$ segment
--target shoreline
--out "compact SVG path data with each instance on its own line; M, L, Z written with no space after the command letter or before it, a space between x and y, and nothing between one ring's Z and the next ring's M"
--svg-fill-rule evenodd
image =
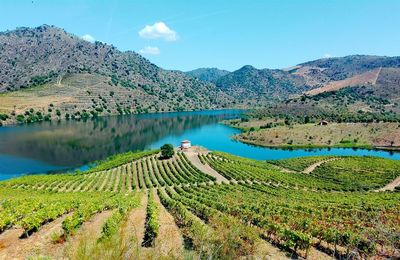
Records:
M240 133L239 135L235 135L231 137L234 140L239 142L257 147L260 147L281 150L293 150L316 149L327 149L332 148L355 149L363 149L367 150L386 151L400 152L400 147L389 147L383 146L361 145L357 146L341 145L340 144L331 146L325 145L266 145L257 143L250 141L244 140L236 137L236 136L240 136ZM239 129L241 128L236 128Z
M363 143L348 142L342 143L337 142L331 145L327 144L315 144L311 143L305 144L285 144L287 143L279 144L275 144L261 143L264 141L256 138L252 140L245 138L246 134L252 133L256 133L263 130L262 128L256 127L257 130L253 131L249 130L251 126L242 126L241 123L237 124L231 124L232 120L225 120L220 122L221 124L237 129L241 131L241 133L231 136L231 140L232 139L239 142L257 147L263 147L273 149L291 150L308 149L318 149L339 148L362 149L370 150L383 151L387 151L400 152L400 146L398 145L394 146L373 144ZM334 123L338 125L341 124L350 124L348 123ZM380 122L378 123L371 123L374 124L386 124L381 122ZM350 123L353 124L365 124L363 123ZM273 128L267 129L269 130Z
M99 115L95 117L92 116L87 118L72 119L60 118L52 118L49 120L43 120L29 123L27 122L19 122L16 120L12 120L0 121L0 128L4 128L17 126L22 125L34 125L38 123L49 122L58 122L73 121L78 122L82 121L84 122L98 118L106 117L125 116L151 115L162 114L184 113L185 112L195 112L193 113L200 112L213 111L218 112L216 111L233 110L239 110L243 111L250 110L247 108L233 107L230 107L226 108L205 109L193 110L171 111L165 111L161 112L159 111L144 113L119 114L111 114Z

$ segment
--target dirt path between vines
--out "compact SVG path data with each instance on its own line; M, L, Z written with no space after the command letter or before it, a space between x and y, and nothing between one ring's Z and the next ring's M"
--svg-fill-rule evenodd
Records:
M383 191L392 191L398 186L400 186L400 176L396 178L391 182L384 186L384 187L377 190L374 190L378 192Z
M297 173L299 172L289 169L276 165L271 164L273 167L282 172L287 173Z
M159 218L159 233L155 241L155 246L154 251L157 257L176 259L182 259L183 253L183 239L181 234L172 216L165 208L161 203L156 191L153 189L154 195L154 199L157 204L158 208Z
M315 163L309 166L301 172L308 174L312 172L318 167L323 164L331 161L339 160L341 158L332 158L324 160L323 160Z
M147 202L148 202L148 197L146 193L143 193L141 198L141 202L139 207L133 209L129 214L127 222L126 227L125 233L130 234L132 234L133 238L134 238L132 242L136 244L136 248L140 248L144 236L145 230L144 226L145 226Z
M56 254L51 254L50 256L55 259L64 259L68 256L74 259L79 247L97 239L101 236L102 227L105 221L112 215L112 211L103 211L103 212L96 214L93 218L88 221L83 223L82 227L78 230L77 234L73 236L65 243L61 245L62 249L57 251Z
M281 260L285 259L289 259L291 258L286 255L286 253L282 251L265 240L259 239L260 240L256 241L256 247L255 245L256 250L253 255L255 259L277 259Z
M198 152L197 152L194 150L191 149L195 147L193 147L188 150L185 150L184 152L187 157L191 162L194 166L206 174L207 174L216 178L217 183L225 182L228 183L230 182L223 176L216 171L210 166L207 164L202 164L199 158L198 157Z
M59 249L59 245L53 243L51 237L53 233L60 234L62 230L62 223L66 217L72 214L72 213L63 216L49 223L42 226L37 232L33 233L30 237L21 239L19 238L23 232L23 229L14 229L8 230L3 233L0 238L0 259L24 259L35 256L48 255L54 253Z

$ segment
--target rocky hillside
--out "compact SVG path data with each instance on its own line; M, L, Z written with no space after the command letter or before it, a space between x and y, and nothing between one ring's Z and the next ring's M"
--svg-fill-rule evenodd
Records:
M317 96L318 102L313 99L308 110L313 111L316 106L325 111L324 103L332 106L333 111L338 105L343 105L343 98L353 106L352 111L382 111L378 113L391 113L398 110L400 97L400 57L388 57L357 55L335 58L321 59L300 64L291 68L282 70L258 69L248 65L232 72L211 68L203 68L185 73L161 69L133 51L121 52L111 45L99 42L91 43L54 26L44 25L36 28L21 28L11 31L0 33L0 125L16 122L32 122L55 119L79 119L105 115L207 109L231 107L265 107L285 101L285 105L295 101L295 110L299 110L297 101L303 96ZM322 95L320 94L339 91L338 95Z
M0 94L0 112L16 118L20 113L19 121L36 120L36 113L40 111L42 117L63 117L67 115L75 115L79 118L84 112L88 115L145 112L186 110L210 108L222 108L231 103L231 98L223 93L212 84L188 76L181 72L163 70L136 53L131 51L122 52L110 45L99 42L91 43L83 40L56 27L44 25L36 28L19 28L15 30L0 33Z
M371 88L372 92L380 98L387 98L396 100L400 97L399 93L400 63L400 57L391 57L360 55L353 55L351 56L332 58L326 58L308 62L286 69L281 70L257 69L249 65L245 66L240 69L222 76L217 73L218 69L209 70L205 69L196 70L188 73L197 75L198 78L207 81L213 81L220 89L234 97L237 102L241 102L249 104L260 103L268 103L272 101L277 101L303 95L313 96L325 92L337 91L343 88L352 87L358 87L362 86ZM212 75L210 80L207 76Z
M204 81L216 83L218 79L230 73L229 71L223 70L216 68L200 68L190 71L186 72L187 75L197 78Z
M308 89L303 78L299 76L294 75L282 70L257 69L249 65L247 65L237 70L219 78L216 82L217 87L230 94L235 97L236 100L245 100L251 102L258 102L256 103L287 99L291 94L298 94Z
M297 70L306 68L318 74L326 80L333 81L341 80L379 68L400 68L400 57L371 56L369 55L350 55L350 56L330 58L321 59L300 64L294 68L291 72L295 74L302 74ZM312 72L311 75L312 77L316 77L318 75L312 76Z

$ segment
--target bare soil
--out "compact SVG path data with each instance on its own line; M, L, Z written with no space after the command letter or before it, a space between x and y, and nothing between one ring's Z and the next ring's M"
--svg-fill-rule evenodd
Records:
M146 194L143 194L142 197L140 206L132 210L128 217L126 228L126 233L128 234L132 234L134 237L134 243L136 243L136 247L139 248L143 239L145 230L144 226L145 224L147 203L148 199Z
M309 166L305 169L303 170L303 174L304 173L308 174L312 172L318 167L323 164L331 161L337 160L340 158L328 158L330 159L323 160L315 163Z
M398 177L394 180L382 188L377 190L378 191L392 191L398 186L400 186L400 176Z
M183 239L178 227L176 225L174 219L164 207L161 203L157 193L153 189L154 195L154 199L157 204L158 208L159 224L160 224L158 236L156 238L154 251L158 257L163 257L175 259L182 259L183 251Z
M305 93L308 95L316 95L320 93L338 90L345 87L366 84L375 84L378 77L381 71L381 67L376 69L372 70L343 80L333 81L330 82L326 85L322 87L313 89Z
M211 176L215 177L218 183L225 182L229 182L227 179L212 168L207 164L202 164L199 158L198 157L199 152L195 150L199 148L193 147L190 148L184 151L184 152L193 165L200 170L205 173Z
M56 255L51 255L52 258L59 259L63 258L66 256L73 256L77 253L76 250L81 243L85 243L88 241L92 241L99 238L101 234L101 229L105 221L112 215L112 211L104 211L97 214L90 220L84 223L83 223L82 227L78 230L77 234L71 237L66 243L62 245L63 250L58 250Z
M23 229L13 229L5 231L0 237L0 259L25 259L31 257L37 256L52 255L57 255L62 254L62 245L53 243L52 240L52 234L61 234L62 230L61 225L63 221L69 214L67 214L41 227L37 232L33 233L30 237L26 238L20 238L23 232Z

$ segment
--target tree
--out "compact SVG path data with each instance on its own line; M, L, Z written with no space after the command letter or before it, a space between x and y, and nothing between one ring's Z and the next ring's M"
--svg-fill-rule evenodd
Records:
M165 145L161 146L161 157L165 159L171 158L174 154L174 149L172 145L173 144L163 144Z

